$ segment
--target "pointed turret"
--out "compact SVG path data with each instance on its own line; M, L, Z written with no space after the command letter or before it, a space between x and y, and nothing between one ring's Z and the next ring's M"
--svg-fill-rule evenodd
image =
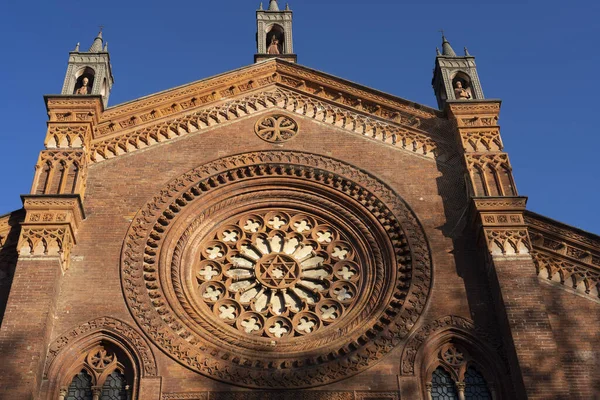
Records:
M484 97L476 68L475 59L464 47L465 56L458 56L442 31L442 47L441 52L436 47L436 58L433 78L432 83L437 100L440 109L444 109L448 101L459 101L482 100Z
M270 0L269 9L269 11L280 11L279 8L277 1L278 0Z
M89 52L97 53L102 51L103 45L102 30L100 30L93 43L88 51Z
M442 35L442 55L447 56L456 57L456 53L455 52L448 41L444 35Z
M79 42L72 52L70 52L69 62L61 94L69 96L74 95L101 95L105 107L107 106L109 97L114 81L108 48L108 43L103 40L102 28L100 30L88 51L81 51Z

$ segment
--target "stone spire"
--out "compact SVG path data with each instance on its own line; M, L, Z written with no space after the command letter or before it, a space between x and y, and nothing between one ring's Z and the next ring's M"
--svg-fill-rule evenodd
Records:
M103 45L102 30L100 30L93 43L88 51L89 52L97 53L102 51Z
M446 38L444 34L442 34L442 42L443 40L442 47L442 55L447 56L456 57L456 53L455 52Z
M269 11L280 11L279 8L277 1L278 0L270 0L269 9Z

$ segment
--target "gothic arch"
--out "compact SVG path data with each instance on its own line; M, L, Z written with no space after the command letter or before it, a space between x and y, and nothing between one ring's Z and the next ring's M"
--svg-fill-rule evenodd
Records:
M84 370L92 377L95 385L113 371L119 371L128 376L132 389L132 398L136 398L140 379L146 377L157 375L157 368L155 358L146 340L133 328L124 322L110 317L101 317L83 324L60 336L50 345L43 377L48 380L49 394L52 399L58 398L59 392L66 387L77 373ZM90 354L103 348L107 348L116 355L113 368L105 372L93 370L87 361Z
M421 328L409 341L405 347L402 355L401 370L401 375L417 375L420 379L423 396L427 399L426 385L432 374L438 367L442 367L451 377L455 382L463 382L466 370L473 365L484 377L487 382L495 387L497 398L503 398L508 395L504 389L510 387L510 383L504 381L508 375L508 370L501 354L501 347L497 339L486 331L476 326L472 321L456 316L448 316L437 320ZM452 365L439 356L443 352L452 346L464 350L466 360L460 365Z

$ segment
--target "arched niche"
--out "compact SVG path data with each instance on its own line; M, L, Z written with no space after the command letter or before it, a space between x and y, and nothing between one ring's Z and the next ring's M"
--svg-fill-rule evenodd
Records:
M83 371L90 375L94 386L103 386L113 373L122 375L128 387L131 399L139 399L140 382L144 377L156 376L157 372L156 363L148 344L142 336L130 326L121 321L106 317L102 317L84 324L70 331L59 337L51 344L44 374L47 389L45 399L56 399L67 392L74 378ZM103 358L107 360L104 364L100 364L97 360Z
M83 67L76 71L75 76L74 74L75 84L73 94L87 94L92 94L92 90L94 85L95 74L95 70L90 67ZM84 93L84 87L87 88Z
M275 24L271 24L266 29L266 44L267 54L285 54L285 33L284 29L281 25ZM275 47L278 50L275 53Z
M474 92L472 85L472 81L471 77L467 74L461 71L456 71L452 76L452 87L454 91L454 98L458 100L462 99L465 100L475 99Z

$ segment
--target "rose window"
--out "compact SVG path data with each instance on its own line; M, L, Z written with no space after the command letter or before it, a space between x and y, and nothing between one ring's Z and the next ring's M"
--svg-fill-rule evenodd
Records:
M197 283L197 298L222 321L249 335L279 338L308 335L335 323L355 301L360 283L360 264L354 261L355 251L339 230L309 214L278 211L266 211L232 219L202 242L194 272L194 278Z

